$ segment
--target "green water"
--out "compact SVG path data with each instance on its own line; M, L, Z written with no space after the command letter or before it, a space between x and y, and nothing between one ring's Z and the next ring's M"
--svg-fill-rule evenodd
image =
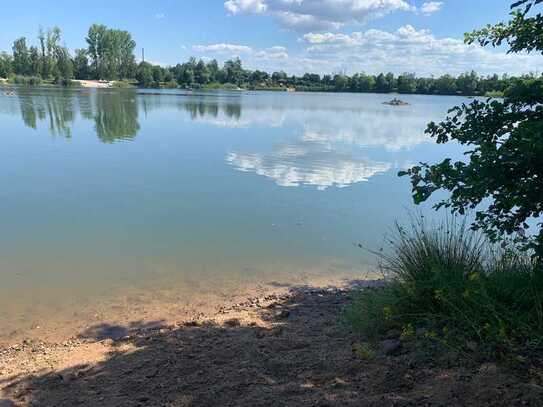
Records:
M460 154L456 147L435 145L423 132L428 121L442 119L450 107L465 100L456 97L402 96L411 106L395 107L381 104L391 95L239 92L190 94L172 91L17 89L14 97L0 90L0 324L13 324L15 320L29 322L36 313L49 309L58 312L68 304L73 308L126 288L186 290L213 290L224 281L263 283L330 275L356 275L374 267L376 260L356 245L378 249L388 228L411 207L409 180L397 178L397 171L419 161L431 161Z

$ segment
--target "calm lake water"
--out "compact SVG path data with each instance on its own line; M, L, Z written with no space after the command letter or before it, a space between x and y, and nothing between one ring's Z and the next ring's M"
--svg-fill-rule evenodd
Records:
M381 104L391 95L247 92L187 94L172 91L17 89L14 97L0 93L0 327L5 333L34 328L48 318L64 313L76 317L92 303L94 313L108 312L97 305L103 301L113 307L119 299L143 294L188 303L210 291L226 294L234 285L254 283L304 283L314 278L360 276L375 267L375 259L356 245L379 249L387 230L411 208L409 181L397 177L398 171L420 161L432 161L459 154L458 147L438 146L423 133L428 121L442 119L449 108L466 100L454 97L402 96L411 106L394 107Z

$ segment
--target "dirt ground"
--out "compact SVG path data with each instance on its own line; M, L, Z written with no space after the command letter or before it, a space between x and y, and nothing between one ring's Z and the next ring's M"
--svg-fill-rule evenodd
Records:
M137 324L127 326L99 325L92 327L77 338L55 344L30 341L0 350L0 406L163 406L170 407L193 406L543 406L543 378L536 373L531 376L520 376L493 364L465 367L439 367L430 360L421 362L411 357L410 350L401 346L389 354L365 361L352 350L360 338L341 322L342 311L349 301L351 289L295 287L287 294L255 298L175 326L165 326L159 323Z

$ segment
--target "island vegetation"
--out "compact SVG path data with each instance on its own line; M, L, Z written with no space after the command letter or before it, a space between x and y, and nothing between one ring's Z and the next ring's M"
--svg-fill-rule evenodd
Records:
M46 30L40 29L36 45L30 45L24 36L13 41L12 53L0 52L0 78L8 78L13 83L26 85L57 84L66 86L78 84L73 81L107 81L110 86L125 87L137 86L149 88L167 88L253 90L353 92L453 95L475 96L480 95L501 97L508 87L517 80L513 77L496 75L482 76L473 71L456 76L445 74L438 77L419 77L412 73L404 73L397 76L390 72L373 75L362 72L352 75L307 73L301 76L291 75L281 71L270 73L259 70L249 70L244 68L239 58L228 60L221 67L216 59L206 62L191 57L187 62L165 67L143 61L138 63L135 57L136 43L129 32L95 24L89 28L86 38L87 48L76 49L73 55L63 43L61 30L57 27Z

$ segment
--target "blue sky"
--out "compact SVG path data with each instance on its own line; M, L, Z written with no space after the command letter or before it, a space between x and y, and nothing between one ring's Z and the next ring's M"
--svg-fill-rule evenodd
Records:
M306 71L323 73L364 71L370 73L389 71L397 73L408 71L423 75L455 74L473 69L484 74L508 72L514 74L536 71L543 61L540 55L506 55L503 50L483 49L462 44L463 33L486 24L507 19L511 0L447 0L437 1L415 0L156 0L152 1L96 0L83 4L69 0L26 0L2 5L3 18L0 33L0 50L10 51L12 40L25 35L30 43L35 43L39 26L48 27L57 25L63 30L63 40L70 49L85 47L84 35L93 22L131 31L139 49L145 47L147 60L165 65L174 64L191 56L208 59L216 58L220 61L237 56L243 60L246 67L300 73Z

